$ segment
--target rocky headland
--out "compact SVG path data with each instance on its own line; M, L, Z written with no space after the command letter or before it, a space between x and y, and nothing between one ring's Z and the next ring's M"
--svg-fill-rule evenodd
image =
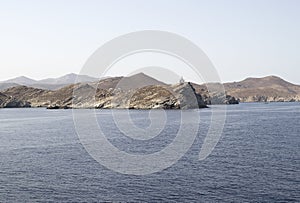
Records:
M172 85L166 84L142 73L127 77L116 77L106 78L99 81L86 77L81 78L79 81L91 81L89 82L81 82L74 84L69 84L55 90L52 89L38 88L25 85L15 85L0 92L0 108L44 107L49 109L86 108L104 108L108 109L112 108L147 109L181 109L204 108L208 105L223 104L237 104L240 102L289 102L300 101L300 86L289 83L277 77L273 76L262 78L249 78L240 82L227 83L223 84L216 83L198 84L187 82L183 82ZM19 78L18 80L29 84L30 80L26 78ZM74 81L74 75L69 75L67 78L69 82ZM48 79L48 82L55 86L55 79ZM63 77L59 80L62 85L64 82ZM13 80L8 84L19 81Z
M0 104L2 108L8 107L8 97L12 101L24 102L15 106L16 107L45 107L51 109L84 108L102 108L109 109L113 108L128 109L182 109L203 108L207 107L201 95L196 92L191 83L182 83L173 85L169 85L156 80L144 74L140 73L129 77L120 77L108 78L98 81L100 82L80 83L65 86L57 90L48 90L25 86L24 85L12 87L2 91Z

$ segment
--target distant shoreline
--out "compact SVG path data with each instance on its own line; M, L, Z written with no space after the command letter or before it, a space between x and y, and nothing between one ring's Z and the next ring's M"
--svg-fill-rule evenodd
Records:
M0 108L0 110L3 109L37 109L54 110L94 110L177 110L175 111L183 110L187 111L191 110L195 110L208 109L213 107L214 106L222 106L226 104L215 104L213 105L207 105L207 107L203 108L185 109L165 109L161 108L151 109L145 109L147 108L141 109L123 108L53 108L53 109L45 107L12 107ZM276 102L266 102L268 103L262 102L240 102L239 104L243 105L244 104L284 104L300 104L300 101L288 102L280 102L274 101Z

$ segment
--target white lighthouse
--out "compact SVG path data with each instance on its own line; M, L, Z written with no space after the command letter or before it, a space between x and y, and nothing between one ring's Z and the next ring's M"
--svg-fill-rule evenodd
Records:
M179 83L182 84L185 82L183 78L184 77L181 77Z

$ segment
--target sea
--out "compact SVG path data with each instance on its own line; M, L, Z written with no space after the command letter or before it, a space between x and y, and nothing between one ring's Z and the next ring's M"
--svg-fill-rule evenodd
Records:
M49 110L41 108L15 109L0 109L0 202L300 202L300 103L240 103L242 104L224 106L216 105L206 109L193 110L193 115L198 114L200 119L196 124L198 128L194 140L181 157L172 164L161 170L146 174L127 174L122 170L115 170L95 158L82 142L74 121L74 113L81 110ZM171 145L179 130L181 121L181 110L161 110L166 119L162 130L157 131L157 136L146 139L136 139L124 134L116 123L112 110L91 110L107 140L116 148L125 153L130 154L148 155L158 152ZM209 155L204 159L199 159L199 153L204 143L210 127L213 112L222 112L225 117L225 122L218 141ZM123 124L128 122L128 128L135 127L145 129L151 125L151 110L119 110L113 112L118 116L129 112L130 119L123 119ZM184 132L187 136L193 133L187 128Z

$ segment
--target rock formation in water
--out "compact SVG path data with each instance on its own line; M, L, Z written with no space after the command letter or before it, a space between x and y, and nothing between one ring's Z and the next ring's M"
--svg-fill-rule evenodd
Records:
M197 94L191 83L185 83L173 85L167 85L143 74L138 74L130 77L120 77L104 79L99 82L87 83L80 83L66 86L58 90L52 91L23 86L12 87L4 91L3 93L17 99L31 104L32 107L46 107L50 109L71 108L113 108L146 109L181 109L202 108L206 107L201 95Z
M86 91L87 86L75 89L75 97L73 101L72 108L86 108L92 106L96 108L100 108L141 109L182 109L205 108L206 106L203 101L201 95L197 94L192 86L188 82L183 84L169 85L149 85L139 88L126 89L118 88L114 89L110 87L108 90L104 89L90 90ZM94 94L95 91L95 96L92 98Z
M223 85L222 85L218 83L211 83L200 85L193 83L192 84L192 85L195 89L196 93L202 95L203 100L206 105L226 104L239 104L239 100L232 96L227 94L226 90L224 89Z

